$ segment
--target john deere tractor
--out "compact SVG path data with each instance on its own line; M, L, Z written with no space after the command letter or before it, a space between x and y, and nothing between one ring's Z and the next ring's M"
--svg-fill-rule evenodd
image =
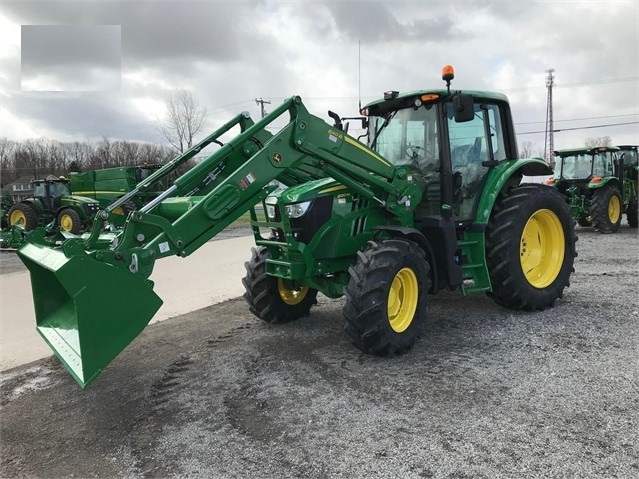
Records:
M31 182L34 192L32 197L15 204L10 208L7 214L9 227L19 224L26 232L32 230L39 226L44 226L53 221L60 229L73 234L79 234L91 223L94 216L100 209L99 203L93 199L80 196L71 195L69 187L69 180L62 178L48 179L35 180Z
M623 213L629 214L627 223L632 227L637 227L636 216L636 201L637 191L635 182L629 178L632 168L625 168L620 148L612 146L603 147L555 150L556 164L553 177L548 180L548 184L552 185L567 197L573 218L582 226L593 226L595 230L604 233L615 233L620 225Z
M550 175L552 170L540 159L519 160L508 99L502 94L477 91L451 91L452 68L446 67L443 76L447 87L403 93L392 91L363 108L359 120L367 131L366 144L348 135L345 119L329 111L333 125L309 113L298 95L290 98L255 124L246 112L239 114L191 149L180 155L97 215L102 218L210 146L231 135L226 143L174 181L164 193L129 215L122 231L102 234L97 223L81 238L50 238L33 232L18 253L31 272L37 330L81 386L86 386L142 331L162 303L149 279L155 262L169 256L188 256L249 210L256 244L246 264L245 297L250 312L267 323L289 322L309 315L319 292L330 298L344 297L345 330L355 347L369 354L391 356L405 352L416 343L426 319L428 296L446 288L464 293L486 293L498 304L514 310L536 311L552 306L569 284L575 254L575 235L568 205L558 190L542 184L520 184L523 176ZM270 132L288 116L288 121L276 133Z

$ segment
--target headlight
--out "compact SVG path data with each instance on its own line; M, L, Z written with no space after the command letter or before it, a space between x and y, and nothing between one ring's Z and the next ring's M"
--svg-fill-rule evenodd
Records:
M276 216L275 207L275 205L266 204L266 210L267 218L270 220L275 220Z
M311 203L310 199L309 201L287 205L286 206L286 213L289 218L298 218L304 215L308 209Z

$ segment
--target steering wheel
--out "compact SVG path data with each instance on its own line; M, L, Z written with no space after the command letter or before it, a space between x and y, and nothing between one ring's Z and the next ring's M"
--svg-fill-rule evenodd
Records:
M420 159L420 157L424 154L420 154L420 150L424 150L421 146L415 145L410 145L406 147L405 151L408 156L411 160L415 160Z

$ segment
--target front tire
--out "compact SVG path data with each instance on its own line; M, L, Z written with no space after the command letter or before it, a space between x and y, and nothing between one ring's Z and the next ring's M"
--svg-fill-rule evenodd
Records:
M556 299L562 297L564 289L569 286L569 278L574 269L576 235L574 231L574 222L570 215L569 207L560 193L554 189L543 185L527 184L502 193L496 202L486 230L486 246L487 264L492 285L492 292L488 294L495 302L510 309L532 311L552 306Z
M283 323L292 321L309 315L311 307L316 303L317 290L306 287L295 289L289 288L285 281L279 278L267 275L266 270L266 260L270 258L270 253L265 247L251 248L252 253L251 258L245 265L247 272L242 281L246 291L243 296L249 306L249 310L257 317L269 323Z
M61 230L77 235L81 234L82 228L82 221L78 213L74 210L70 208L64 208L58 215L57 219L57 223Z
M35 229L38 224L38 215L34 208L29 203L20 203L22 204L17 204L11 207L7 213L8 222L10 227L11 227L17 224L22 226L26 232Z
M412 241L401 239L388 239L380 242L370 242L367 250L358 253L356 264L349 269L350 281L345 291L346 302L343 308L343 313L346 320L346 332L356 347L366 353L384 356L401 354L410 349L419 338L424 321L429 287L429 268L423 249Z
M638 197L636 196L630 199L626 211L627 221L630 228L638 228L639 218Z
M591 201L591 208L590 212L594 229L603 233L613 233L618 230L621 222L622 212L622 203L621 196L617 189L610 185L606 185L594 191Z

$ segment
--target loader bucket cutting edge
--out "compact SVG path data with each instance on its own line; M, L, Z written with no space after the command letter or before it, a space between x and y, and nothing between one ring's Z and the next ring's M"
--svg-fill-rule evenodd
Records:
M112 360L143 330L163 303L152 289L153 285L151 281L123 269L97 261L86 255L78 255L68 258L62 251L45 246L26 244L17 252L30 272L36 321L36 329L80 386L85 388L96 378L108 363Z

